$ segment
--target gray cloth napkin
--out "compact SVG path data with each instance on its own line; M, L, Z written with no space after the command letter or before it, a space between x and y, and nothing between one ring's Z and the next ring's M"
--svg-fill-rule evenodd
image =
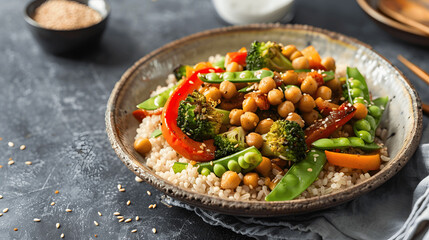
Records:
M224 227L240 234L260 239L396 239L429 239L429 126L424 131L420 145L412 158L400 172L380 187L352 201L333 208L308 214L284 217L260 218L230 216L200 209L180 202L176 200L170 199L170 204L192 210L206 222L212 225Z

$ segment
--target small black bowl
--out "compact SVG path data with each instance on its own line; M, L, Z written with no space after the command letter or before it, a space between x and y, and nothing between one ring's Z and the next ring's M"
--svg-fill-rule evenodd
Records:
M36 0L29 3L26 8L24 17L28 27L35 38L42 48L48 52L55 54L67 54L76 51L87 49L96 45L99 41L106 27L108 17L110 13L110 5L104 0L72 0L85 5L86 5L100 13L102 17L101 21L91 26L74 30L58 30L48 29L43 27L33 19L36 9L47 0Z

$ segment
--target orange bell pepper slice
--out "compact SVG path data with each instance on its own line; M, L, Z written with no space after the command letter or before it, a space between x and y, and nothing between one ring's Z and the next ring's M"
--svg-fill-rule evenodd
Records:
M225 61L225 66L233 62L235 62L243 66L246 66L247 50L245 49L241 49L240 51L236 52L230 52L226 54Z
M311 45L301 50L301 53L308 59L311 70L312 69L316 69L327 70L321 63L321 58L319 54L315 48Z
M339 153L337 152L325 151L326 157L328 162L333 165L350 168L366 170L378 170L380 167L380 154L367 155L353 154Z

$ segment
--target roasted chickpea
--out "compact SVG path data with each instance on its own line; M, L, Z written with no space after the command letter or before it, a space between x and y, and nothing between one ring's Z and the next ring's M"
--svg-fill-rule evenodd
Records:
M286 89L284 95L285 93L285 96L286 100L290 101L295 104L296 103L300 100L302 96L302 92L301 92L300 88L296 87L290 87Z
M219 89L222 95L225 99L230 99L236 95L237 94L237 90L235 85L229 81L222 81L219 87Z
M307 126L311 125L312 124L318 119L319 113L315 110L314 109L309 112L306 112L302 113L302 118Z
M301 85L301 90L304 94L305 93L312 95L315 94L318 88L318 85L316 81L313 77L309 76L307 76L304 80Z
M222 174L221 181L221 188L226 189L234 189L238 187L241 181L241 180L237 173L233 171L226 171L226 172Z
M278 114L282 117L285 118L291 113L295 111L295 107L293 103L290 101L286 101L282 103L277 107Z
M356 103L352 105L356 108L356 111L354 117L356 119L362 119L366 117L368 112L368 110L366 106L364 104L360 103Z
M256 171L260 173L262 176L267 177L270 175L271 169L271 163L270 159L266 157L262 157L262 160L260 164L256 167Z
M296 58L292 61L292 65L294 69L308 69L309 67L309 62L307 58L303 56Z
M139 138L135 140L134 145L134 149L141 154L143 154L143 155L147 153L151 150L152 146L150 140L146 138Z
M222 95L219 89L215 87L209 87L208 90L203 93L207 100L211 100L216 102L217 101L222 97Z
M247 145L252 146L253 146L259 149L262 146L263 142L262 136L259 134L254 132L250 132L246 137L246 141Z
M336 70L336 66L335 61L332 57L326 57L322 59L321 64L329 71L334 71Z
M260 134L264 134L269 132L272 125L274 121L272 119L268 118L266 119L261 120L255 130L255 132L259 133Z
M268 102L272 105L279 105L282 101L284 97L284 95L282 91L278 89L272 89L272 90L268 92L268 98L267 96Z
M257 109L257 105L255 99L251 97L247 97L249 98L245 98L242 104L243 106L243 110L246 112L255 112Z
M286 119L286 120L293 121L297 122L300 126L301 128L305 126L304 122L299 114L295 113L290 113L292 114L289 114L287 118Z
M332 95L332 91L329 87L323 86L321 86L317 89L316 94L316 98L320 97L321 98L325 100L327 100L331 99Z
M291 70L288 70L288 71L282 74L281 77L282 80L285 85L297 85L299 83L298 80L298 75L295 71Z
M310 95L306 94L304 94L298 104L298 108L299 108L301 112L311 112L316 106L314 99Z
M226 67L226 71L229 72L234 72L241 71L243 70L243 66L240 65L236 62L233 62L229 63Z
M245 112L240 118L241 126L242 126L244 130L249 131L254 129L257 125L259 121L259 118L255 113L251 112Z
M292 61L296 59L297 58L302 57L303 55L300 51L296 50L298 51L293 52L290 57L289 59Z
M243 178L243 183L248 186L252 188L254 188L258 187L258 183L259 177L257 173L253 172L248 172Z
M264 77L260 82L258 88L259 89L261 93L268 93L268 92L276 87L276 84L272 77Z
M331 80L327 82L326 81L326 86L330 88L331 90L335 91L341 88L341 81L338 79L336 78Z
M241 115L244 114L244 111L240 109L232 109L230 112L229 117L231 126L232 125L240 126L239 125L241 124L240 119Z
M297 51L298 51L295 45L288 45L284 47L282 51L282 53L285 57L290 58L293 53Z

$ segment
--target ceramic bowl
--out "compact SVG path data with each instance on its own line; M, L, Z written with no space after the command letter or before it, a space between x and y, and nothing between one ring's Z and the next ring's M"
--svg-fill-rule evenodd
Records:
M44 50L51 53L60 55L82 50L88 49L95 46L99 41L106 27L109 14L110 14L110 5L104 0L72 0L85 5L97 11L102 17L101 21L91 26L74 30L58 30L48 29L43 27L33 19L36 9L47 0L36 0L28 3L25 9L24 18L27 24L27 26L36 40Z
M407 42L424 46L429 46L429 36L422 32L414 28L399 22L383 14L378 8L379 2L381 0L357 0L357 2L364 12L375 22L383 29L390 34L395 37L402 40Z
M168 195L183 202L205 209L227 214L265 217L301 213L327 208L350 200L368 192L384 183L401 169L407 162L415 151L421 136L422 126L421 103L416 92L402 73L383 57L372 50L370 46L338 33L303 25L256 24L247 26L220 28L195 34L170 43L152 52L138 61L126 71L114 88L108 101L105 118L108 136L113 148L123 163L138 176ZM254 40L265 41L269 40L287 44L294 43L300 50L310 44L314 45L319 51L322 56L332 56L337 60L337 65L348 65L358 67L367 78L369 87L374 95L381 96L387 95L391 100L383 118L382 126L388 128L389 137L386 142L391 160L384 168L365 181L344 190L322 196L281 202L235 201L198 193L178 187L156 175L153 170L146 166L145 159L134 150L133 144L139 122L131 115L137 103L148 98L150 91L155 89L157 85L164 84L167 75L180 64L191 64L207 60L209 56L234 51L244 46L249 46Z

